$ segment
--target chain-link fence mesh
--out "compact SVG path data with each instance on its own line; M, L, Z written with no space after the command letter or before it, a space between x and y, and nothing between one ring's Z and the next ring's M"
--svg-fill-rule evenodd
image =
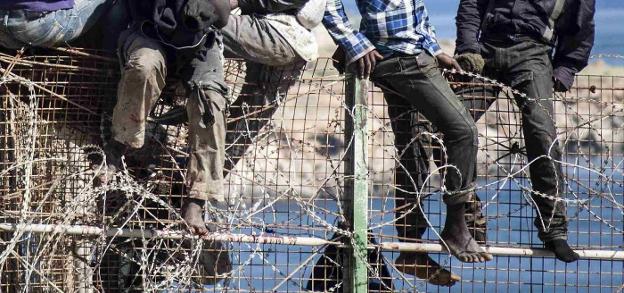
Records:
M303 68L261 68L267 82L253 85L245 77L248 67L243 60L226 61L226 77L234 103L229 110L227 178L227 204L210 210L226 229L203 240L190 239L180 216L188 151L186 126L161 124L162 114L184 103L184 93L173 80L150 117L146 146L125 156L126 167L113 187L95 188L92 181L103 141L109 136L109 119L116 92L118 73L116 60L81 51L54 50L26 56L1 54L0 107L0 224L2 228L0 263L0 292L112 292L131 291L170 292L195 290L213 292L342 292L346 249L354 239L345 222L350 201L344 187L352 178L346 170L353 138L347 136L347 123L352 117L345 98L344 77L334 70L331 60L321 59ZM622 198L624 142L624 77L579 76L573 91L556 95L554 115L562 148L570 242L574 248L616 253L624 246ZM368 100L370 194L368 208L370 233L369 275L371 292L404 292L450 290L396 270L397 251L381 250L406 239L395 232L395 225L413 225L396 216L395 191L406 183L393 181L401 156L410 151L423 156L430 173L419 192L427 221L422 243L437 243L445 208L440 203L440 184L444 139L436 131L409 109L386 104L379 89L371 89ZM478 123L480 138L477 189L488 224L488 245L506 248L541 247L533 221L534 213L528 195L531 191L519 112L507 87L496 100L486 91L462 95L465 99L493 101ZM623 290L624 265L621 259L585 259L567 265L548 257L499 256L486 264L465 265L445 254L432 253L433 259L463 278L451 291L611 291ZM228 251L233 269L218 281L211 272L210 256ZM387 111L404 112L399 118L410 126L408 133L393 133ZM421 147L394 145L394 135L425 138ZM484 88L496 86L495 82L478 78L467 83L453 82L455 90L470 85ZM463 74L449 73L449 77L457 81ZM216 252L213 240L225 244ZM408 174L416 181L423 174Z

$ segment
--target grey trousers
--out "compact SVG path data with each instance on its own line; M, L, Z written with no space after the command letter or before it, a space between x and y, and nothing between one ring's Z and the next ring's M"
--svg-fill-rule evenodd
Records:
M410 239L420 238L422 232L419 226L422 214L413 206L418 203L416 180L413 175L418 174L419 168L417 164L422 162L410 148L415 138L412 133L413 125L402 121L407 109L420 112L439 129L444 135L448 164L457 167L446 169L445 184L447 191L444 195L444 202L448 205L464 204L470 201L474 193L475 169L478 142L477 129L472 119L441 73L435 58L426 53L413 56L397 56L386 59L378 63L372 75L373 82L383 89L385 98L389 107L388 112L395 138L395 146L399 147L400 164L395 173L395 183L398 187L396 193L396 216L404 218L395 224L399 237Z
M565 202L553 200L544 196L559 198L564 197L565 186L561 164L562 154L560 146L557 140L557 136L553 113L553 69L550 56L552 51L552 47L532 40L528 39L515 42L485 41L482 45L482 55L486 62L483 75L502 81L522 93L526 94L528 98L517 95L515 99L522 116L522 124L528 161L532 162L529 168L533 192L532 197L537 212L534 223L539 232L538 236L544 242L556 239L567 239L567 222ZM464 100L467 108L474 109L475 121L486 111L494 100L479 99L474 96L482 95L483 89L465 88L461 93L471 97ZM494 91L487 96L497 96L500 89L487 88ZM547 154L550 158L540 157Z
M224 201L223 170L225 155L225 117L226 101L221 49L216 44L206 52L204 61L193 60L186 64L168 64L166 50L159 42L145 36L140 30L132 29L122 35L119 55L123 65L122 75L118 88L118 100L113 112L112 131L114 139L132 148L141 148L145 141L147 117L155 106L165 85L168 67L176 66L192 70L187 74L183 74L189 90L187 105L187 112L189 119L189 142L191 150L187 174L187 187L191 198L216 201ZM206 112L212 116L212 123L205 123Z
M527 95L528 99L521 96L515 96L516 102L520 108L527 155L529 162L536 160L529 166L532 187L536 192L532 193L532 198L536 205L537 212L534 223L539 232L538 236L544 242L556 239L567 239L567 221L565 203L542 196L562 197L565 189L562 177L563 172L560 164L547 158L534 159L547 154L554 159L560 161L562 157L560 146L556 139L556 130L553 118L553 96L552 65L550 59L551 47L531 40L524 40L517 43L487 41L482 44L482 54L486 62L484 75L498 80ZM459 89L457 93L475 121L479 120L495 100L487 97L497 97L501 89L495 87L470 85ZM424 167L428 159L427 154L418 157L419 174L421 178L426 177L429 169ZM422 153L431 145L431 141L419 140L414 143L416 151ZM422 228L426 228L423 215L417 210L415 217ZM477 196L471 208L473 216L478 214L479 200ZM433 151L433 157L440 159L441 153ZM433 131L426 125L422 125L420 130ZM476 221L480 219L467 219L467 222ZM479 84L478 80L473 83Z
M229 20L228 25L222 29L226 57L242 58L246 60L245 82L237 99L230 108L230 112L226 138L228 158L225 165L226 172L232 169L244 155L252 142L257 138L261 129L267 125L278 108L278 103L285 99L289 89L296 83L306 63L293 49L287 41L264 18L248 15L232 15Z

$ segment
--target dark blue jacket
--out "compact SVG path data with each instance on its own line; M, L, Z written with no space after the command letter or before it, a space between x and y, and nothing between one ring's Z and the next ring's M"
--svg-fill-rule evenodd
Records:
M457 30L457 42L456 53L479 52L479 41L485 41L489 38L502 38L517 35L532 37L536 40L550 43L554 48L553 64L555 77L567 87L571 87L575 74L582 70L587 64L594 43L595 27L594 21L595 5L595 0L461 0L456 20Z

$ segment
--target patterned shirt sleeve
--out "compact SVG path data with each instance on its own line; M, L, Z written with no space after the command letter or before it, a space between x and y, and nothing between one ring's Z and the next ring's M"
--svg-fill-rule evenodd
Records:
M375 49L372 43L361 33L353 29L344 10L342 0L327 0L327 8L323 20L324 25L335 42L345 50L347 65L357 60L366 54Z
M422 21L420 25L422 26L421 30L423 33L422 47L432 55L437 56L443 52L438 42L435 34L435 30L434 26L430 24L428 13L425 7L423 5L423 13L424 21Z

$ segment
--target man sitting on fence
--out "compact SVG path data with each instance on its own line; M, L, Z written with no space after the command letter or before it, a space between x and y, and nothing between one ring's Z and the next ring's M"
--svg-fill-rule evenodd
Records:
M438 127L444 135L449 167L446 173L444 201L447 205L446 223L441 234L444 246L462 262L482 262L493 259L491 255L483 251L470 235L464 217L465 205L474 195L474 171L477 152L477 128L468 113L453 92L441 73L440 68L460 68L454 59L442 52L435 38L433 29L429 23L427 11L423 2L378 0L368 1L356 1L363 17L360 32L352 29L340 0L330 0L323 22L334 39L345 51L347 64L354 64L360 77L371 76L374 83L382 88L389 107L389 113L394 133L410 133L411 125L397 121L407 109L416 109ZM397 223L396 227L401 238L409 241L418 238L406 210L417 208L417 191L412 186L410 176L416 170L413 159L406 151L401 160L402 167L396 170L396 185L408 186L408 190L397 189L396 195L397 217L406 218L405 225ZM401 253L396 266L401 270L440 285L451 285L458 279L446 271L440 270L436 263L423 254ZM411 136L395 135L395 146L410 146ZM430 269L423 268L427 263L431 265Z
M226 57L245 59L245 81L237 98L231 106L226 136L227 146L227 155L224 172L229 173L242 158L250 145L259 134L262 128L268 124L273 114L277 111L279 103L284 100L288 91L299 78L306 63L314 61L318 56L318 44L311 30L321 23L325 10L326 0L230 0L231 9L240 8L241 15L232 14L227 24L222 30ZM183 113L179 108L164 116L173 117ZM173 119L189 120L181 117Z
M166 75L170 72L183 81L188 94L187 109L189 122L190 161L186 175L189 197L183 204L182 216L194 234L204 235L210 232L202 216L205 207L224 201L223 170L225 151L225 113L227 89L224 82L221 34L212 26L223 27L227 22L230 11L228 1L220 0L143 0L131 2L132 27L121 34L119 53L123 66L121 79L118 88L118 99L112 117L112 139L105 145L106 163L105 169L96 179L96 185L106 185L122 167L122 157L128 150L141 148L145 143L147 117L158 100L165 85ZM219 275L229 270L231 266L227 252L220 248L221 244L215 243L216 249L221 251L215 258L213 271Z
M564 92L571 88L575 75L587 65L594 38L594 0L548 0L534 3L514 0L497 1L491 0L461 0L457 17L457 42L456 53L464 69L501 81L524 95L515 95L516 102L521 111L527 156L530 163L531 194L537 213L534 223L539 231L538 235L547 249L553 251L558 259L567 262L576 261L579 256L567 244L567 222L564 198L565 183L560 162L562 157L553 118L553 90ZM458 94L465 95L464 106L473 111L475 122L485 113L494 100L475 98L481 96L496 97L501 90L496 87L465 87Z
M11 49L18 49L29 46L42 47L53 47L66 45L70 42L75 40L91 29L101 17L105 16L106 26L103 43L111 48L115 45L118 34L127 23L121 19L125 8L125 0L7 0L1 0L0 5L0 46Z

